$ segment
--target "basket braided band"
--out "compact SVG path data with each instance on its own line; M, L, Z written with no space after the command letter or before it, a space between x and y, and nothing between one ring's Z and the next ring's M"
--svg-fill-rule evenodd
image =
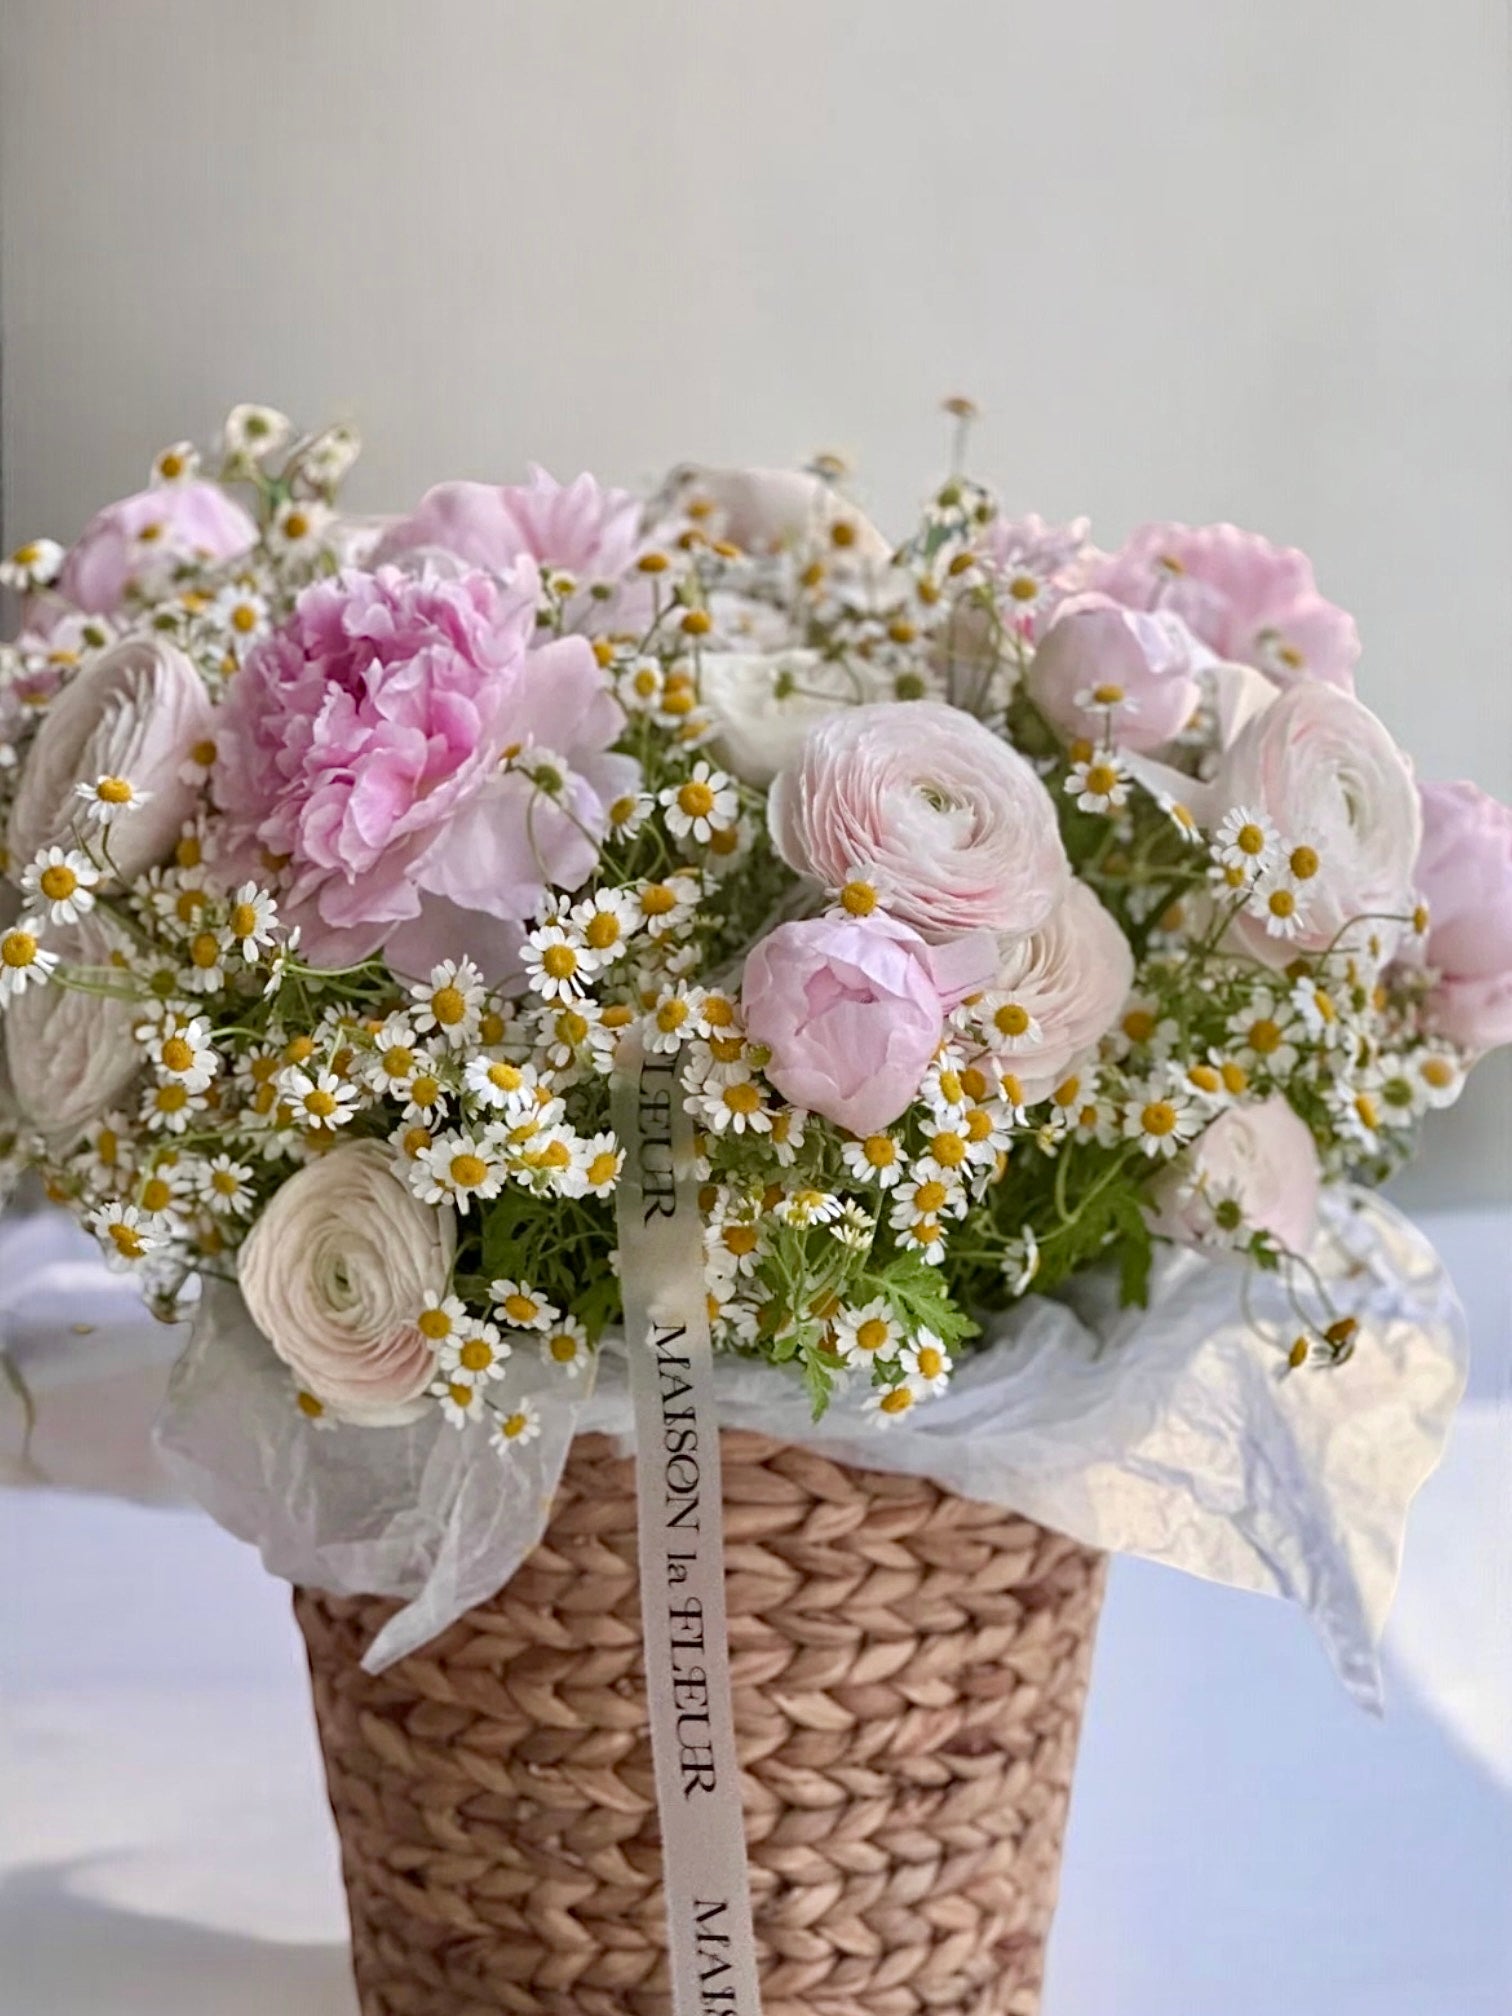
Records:
M844 1468L812 1451L727 1429L722 1438L727 1579L735 1716L765 2016L1035 2016L1103 1571L1101 1557L1028 1521L909 1477ZM506 1587L427 1647L374 1677L358 1661L393 1603L297 1593L351 1910L355 1968L364 2016L667 2016L666 1923L644 1684L633 1466L599 1436L574 1443L545 1538Z

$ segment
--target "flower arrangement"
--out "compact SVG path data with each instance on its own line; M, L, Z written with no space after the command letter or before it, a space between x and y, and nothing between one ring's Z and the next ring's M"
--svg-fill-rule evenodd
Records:
M1139 1302L1156 1241L1179 1241L1309 1286L1275 1344L1277 1372L1348 1358L1354 1321L1321 1308L1307 1258L1320 1184L1387 1177L1484 1049L1512 1040L1512 813L1467 784L1425 785L1353 689L1358 637L1300 555L1229 527L1150 526L1107 555L1076 525L1013 518L958 469L896 548L848 501L832 462L801 473L679 471L650 497L535 472L525 486L443 483L402 520L363 524L336 508L358 441L346 427L300 438L277 412L236 408L213 474L187 442L159 454L148 490L101 511L69 550L35 539L0 569L23 598L21 632L0 651L0 772L9 910L0 940L12 1169L31 1165L169 1315L195 1276L234 1276L310 1427L401 1425L434 1410L508 1453L537 1434L538 1404L511 1388L521 1353L575 1381L619 1312L613 1200L624 1153L609 1124L609 1082L625 1033L672 1059L698 1134L709 1312L718 1348L791 1368L819 1413L846 1387L881 1430L942 1394L988 1312L1102 1266Z

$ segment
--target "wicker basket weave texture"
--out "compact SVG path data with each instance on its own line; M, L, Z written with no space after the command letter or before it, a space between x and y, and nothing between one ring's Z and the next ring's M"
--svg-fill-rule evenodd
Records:
M1032 1523L907 1477L841 1467L812 1451L729 1430L723 1436L727 1579L736 1719L765 2016L1035 2016L1104 1565L1101 1557ZM364 2016L668 2016L660 1846L644 1696L633 1468L596 1435L575 1442L544 1540L503 1590L422 1651L373 1677L357 1663L392 1603L297 1593L351 1910L354 1964Z

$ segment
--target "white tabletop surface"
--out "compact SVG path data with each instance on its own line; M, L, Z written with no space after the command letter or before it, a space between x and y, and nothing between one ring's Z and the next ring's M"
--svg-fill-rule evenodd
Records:
M1483 1213L1429 1221L1469 1304L1476 1349L1469 1396L1445 1463L1419 1499L1387 1651L1390 1712L1377 1723L1349 1704L1299 1614L1128 1560L1116 1563L1101 1629L1044 2016L1507 2016L1512 2009L1512 1390L1512 1214ZM194 1512L42 1490L0 1492L0 1873L0 2016L353 2016L339 1878L288 1592L265 1577L254 1555Z

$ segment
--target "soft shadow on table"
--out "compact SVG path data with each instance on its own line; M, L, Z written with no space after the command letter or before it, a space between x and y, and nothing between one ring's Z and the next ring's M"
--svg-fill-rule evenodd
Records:
M0 1889L0 1949L6 1956L0 1999L2 2016L192 2016L357 2016L345 1946L283 1944L115 1908L80 1895L71 1886L72 1864L22 1871Z

